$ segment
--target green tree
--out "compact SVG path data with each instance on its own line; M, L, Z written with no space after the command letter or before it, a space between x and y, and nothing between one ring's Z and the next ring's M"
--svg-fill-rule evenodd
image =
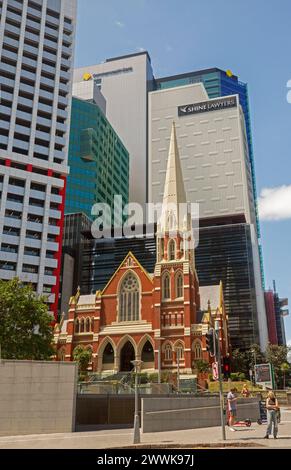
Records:
M53 340L52 317L48 312L48 308L45 302L45 297L37 296L30 285L24 285L17 277L9 281L0 281L0 342L2 353L2 357L6 359L31 360L49 360L54 353L52 345Z
M209 371L210 367L208 362L204 360L196 360L194 366L195 364L195 367L199 373L205 373Z
M290 349L289 347L282 345L275 345L269 344L266 351L266 361L272 364L274 372L276 384L279 386L283 385L283 374L281 368L282 364L287 363L287 359L288 353Z
M286 387L286 372L287 374L290 370L290 364L286 362L282 364L281 365L280 369L283 375L283 389L287 388Z
M74 361L78 363L79 374L79 378L83 379L87 374L87 369L91 360L92 355L92 351L88 349L85 349L83 346L79 345L74 349L73 353L73 357Z
M232 372L237 372L244 373L247 378L249 375L249 371L254 368L254 364L264 363L266 360L265 355L261 351L259 345L253 344L249 349L245 350L235 349L232 354L231 367Z

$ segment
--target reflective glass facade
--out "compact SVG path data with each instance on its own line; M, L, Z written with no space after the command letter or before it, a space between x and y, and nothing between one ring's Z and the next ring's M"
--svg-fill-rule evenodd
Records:
M99 107L94 103L89 102L73 97L72 104L71 127L70 137L69 156L70 173L67 182L65 214L82 212L91 217L92 206L96 203L108 203L113 210L114 195L122 195L124 205L128 203L129 172L129 153Z

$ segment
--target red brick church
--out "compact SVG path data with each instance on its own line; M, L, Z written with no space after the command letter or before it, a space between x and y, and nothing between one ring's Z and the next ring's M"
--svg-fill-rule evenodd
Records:
M90 350L92 354L91 371L107 374L129 371L133 368L131 361L135 359L142 359L142 370L150 372L165 370L176 372L178 364L182 373L191 374L196 372L196 362L200 360L212 361L206 349L206 334L215 321L219 322L219 334L222 356L229 354L229 341L227 321L224 305L222 284L200 288L196 272L191 215L188 207L183 180L175 129L173 123L164 193L162 214L158 225L157 242L157 258L154 273L148 273L132 253L128 254L102 291L98 291L93 295L82 295L78 292L71 298L67 318L63 318L56 326L54 335L58 360L73 361L73 350L79 345Z

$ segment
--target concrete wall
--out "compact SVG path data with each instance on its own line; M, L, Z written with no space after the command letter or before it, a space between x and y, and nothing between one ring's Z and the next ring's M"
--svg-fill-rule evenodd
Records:
M154 400L147 398L142 398L141 419L142 433L189 429L218 426L220 425L220 419L219 398L199 398L201 397L183 398L180 397L176 398L157 398ZM257 421L260 416L259 411L259 399L255 398L238 400L238 418L241 419L249 418L253 421Z
M75 416L77 381L77 368L76 363L24 361L8 361L2 360L0 364L0 436L49 433L72 432L75 426Z

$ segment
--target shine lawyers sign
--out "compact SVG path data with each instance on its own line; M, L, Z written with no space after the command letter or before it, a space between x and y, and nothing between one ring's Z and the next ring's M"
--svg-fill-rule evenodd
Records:
M192 104L182 106L178 107L178 117L185 116L191 114L196 114L214 111L229 108L237 107L237 96L230 96L232 97L221 98L209 101Z

